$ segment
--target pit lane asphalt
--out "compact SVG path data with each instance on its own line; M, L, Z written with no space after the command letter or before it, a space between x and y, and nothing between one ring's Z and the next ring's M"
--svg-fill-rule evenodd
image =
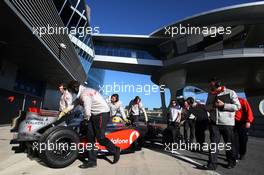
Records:
M130 154L125 154L121 155L121 159L118 163L113 165L103 159L99 159L97 168L87 169L81 169L77 167L82 163L78 160L77 160L71 165L65 168L59 169L55 169L49 168L44 165L36 159L29 159L25 153L16 154L11 150L11 146L9 143L12 138L12 135L9 131L10 127L0 127L0 174L3 175L51 175L55 174L66 175L80 175L84 174L95 175L105 175L103 174L112 175L116 174L119 175L141 175L139 174L149 175L153 174L159 175L164 174L175 175L179 174L180 175L189 174L196 175L215 174L214 172L210 171L201 170L197 168L195 164L187 162L183 160L176 157L172 156L161 150L157 151L149 148L144 148L140 151Z
M232 169L229 169L225 168L225 167L227 163L225 160L225 152L221 151L218 157L218 166L216 172L220 174L227 175L257 175L264 174L264 168L263 164L264 160L264 138L250 137L249 138L246 159L244 160L239 160L236 167ZM208 160L208 153L206 152L201 153L184 150L177 150L174 154L170 153L166 153L183 161L187 162L196 166L196 168L203 168L200 166L206 165ZM149 149L154 150L160 152L164 152L164 146L161 146L160 142L155 142L150 144L146 145Z

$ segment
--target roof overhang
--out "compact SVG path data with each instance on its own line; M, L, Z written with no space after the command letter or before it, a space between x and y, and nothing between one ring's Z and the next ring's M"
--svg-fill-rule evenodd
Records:
M262 0L261 2L257 2L241 4L217 9L197 14L183 19L162 27L156 30L150 34L150 36L155 37L169 37L168 35L164 35L165 31L166 31L165 27L167 28L181 25L186 27L189 23L189 26L208 26L212 25L217 26L224 26L228 25L228 26L251 23L263 23L264 15L263 16L264 7L264 3Z

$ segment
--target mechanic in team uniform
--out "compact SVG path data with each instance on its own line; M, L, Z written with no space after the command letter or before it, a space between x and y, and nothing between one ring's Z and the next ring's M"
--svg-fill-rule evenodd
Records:
M195 134L196 142L200 145L196 151L204 151L200 148L202 148L204 143L205 143L205 132L208 127L208 115L204 105L197 102L192 97L188 97L186 100L187 103L189 107L189 113L193 114L195 117Z
M114 155L113 163L117 163L120 157L120 148L115 146L109 139L105 137L106 126L110 119L110 111L109 107L107 103L101 94L97 91L91 88L85 87L77 81L71 81L68 85L68 90L73 93L77 94L77 98L74 103L74 105L79 104L83 105L84 111L84 121L82 122L82 126L87 126L88 130L87 135L88 133L88 141L89 139L94 146L95 138L96 138L100 145L105 146L108 150L108 151ZM97 156L93 146L93 149L88 151L88 158L89 160L84 162L80 167L81 168L97 167Z
M64 85L62 82L59 86L59 91L62 93L59 104L59 112L60 110L59 117L56 119L60 120L59 119L70 111L71 111L71 113L68 119L65 121L67 124L69 126L73 125L74 126L79 125L79 124L83 119L83 110L81 106L80 105L74 106L73 103L74 96L70 93Z
M141 98L138 96L137 96L132 100L130 101L129 106L128 112L129 114L129 118L131 121L132 125L136 125L136 124L139 120L140 112L143 112L145 119L146 124L148 121L148 117L144 107L143 106L142 101L141 103Z
M181 114L181 110L180 106L177 105L176 100L171 100L171 101L168 114L168 123L169 127L172 131L172 137L173 143L177 142L180 136L180 130Z
M73 106L72 105L73 99L72 95L66 88L63 83L61 83L58 88L62 95L61 96L59 104L59 110L61 114L59 115L62 115L62 113L67 113L67 111L71 110Z
M123 121L128 122L124 109L120 100L119 99L119 95L117 94L113 94L111 97L110 101L108 101L108 103L110 110L110 115L113 117L110 119L115 120L113 119L118 118L117 115L120 114Z

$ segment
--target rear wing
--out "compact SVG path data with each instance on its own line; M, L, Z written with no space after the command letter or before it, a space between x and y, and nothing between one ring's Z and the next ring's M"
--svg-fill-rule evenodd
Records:
M11 123L11 127L10 132L18 132L18 127L21 122L27 118L27 115L34 114L34 116L43 117L58 117L59 113L59 111L51 110L47 110L36 108L29 108L29 110L28 111L24 111L20 110L18 116L12 119Z

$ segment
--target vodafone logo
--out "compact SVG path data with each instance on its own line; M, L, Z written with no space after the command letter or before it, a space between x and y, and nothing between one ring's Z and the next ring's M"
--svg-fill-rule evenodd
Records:
M134 141L135 140L139 137L139 132L137 131L133 131L130 135L129 140L129 144L132 144ZM135 139L132 138L136 137L135 138Z
M127 144L128 143L128 139L122 139L116 138L118 139L111 139L111 141L115 144Z
M105 136L111 141L111 142L117 146L122 150L128 149L135 141L140 135L141 134L137 131L132 129L125 129L127 130L122 130L110 133ZM99 145L99 149L101 150L105 150L107 149L103 146Z

